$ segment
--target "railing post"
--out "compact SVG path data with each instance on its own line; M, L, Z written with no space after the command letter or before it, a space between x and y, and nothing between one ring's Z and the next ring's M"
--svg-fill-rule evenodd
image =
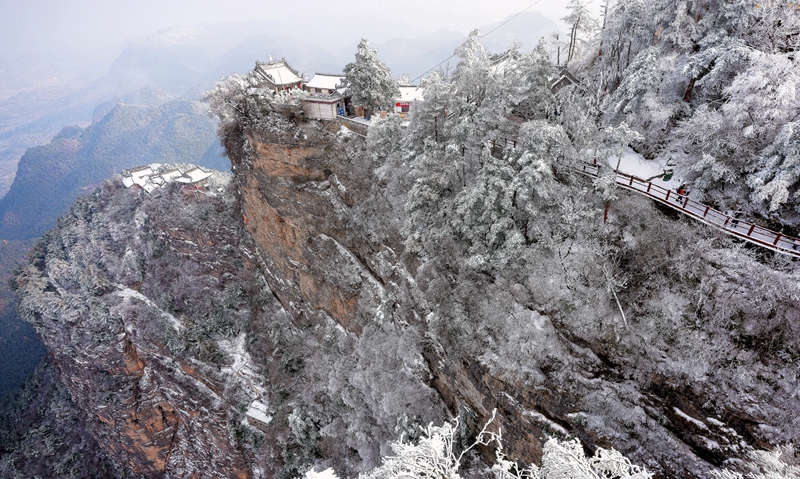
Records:
M689 198L687 197L683 197L682 200L682 209L684 209L685 210L689 201Z
M710 206L706 206L703 216L703 218L705 218L710 208Z
M647 193L650 193L651 188L652 184L651 182L648 182L647 191Z
M781 237L781 233L778 233L776 237L774 243L773 241L773 246L776 246L778 242Z
M633 180L634 179L633 176L630 177L629 186L632 186Z
M723 225L723 228L725 228L730 220L730 217L728 216L726 216L726 219Z
M754 225L753 223L748 231L747 236L749 237L752 233L755 227L755 223Z
M668 189L667 191L667 195L666 196L665 201L668 201L670 197L671 192L672 191Z

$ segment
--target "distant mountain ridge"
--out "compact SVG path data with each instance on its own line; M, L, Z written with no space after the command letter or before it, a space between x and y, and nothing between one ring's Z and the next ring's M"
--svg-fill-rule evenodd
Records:
M501 21L483 26L479 29L483 35L491 34L484 37L481 41L485 48L493 53L499 53L506 50L515 39L520 41L522 45L521 50L530 50L536 47L540 40L555 32L560 32L555 22L536 11L530 11L515 16L510 16Z
M152 162L201 162L210 167L227 169L226 159L205 155L209 151L218 151L214 123L206 116L203 104L182 100L172 100L157 106L156 91L151 91L138 99L147 100L144 105L116 104L100 120L85 128L75 126L64 128L49 144L29 149L20 161L16 178L8 194L0 200L0 238L22 240L35 238L51 227L57 217L67 210L75 198L121 169ZM101 106L102 111L110 106Z
M247 21L171 28L132 40L109 65L104 59L101 67L106 73L92 78L86 74L67 76L33 88L20 88L16 92L0 91L0 197L7 192L13 179L17 162L28 148L47 142L65 126L72 124L88 125L95 106L108 101L120 102L122 97L145 88L156 88L181 98L195 100L215 81L232 72L242 73L251 70L255 60L267 60L271 54L277 58L286 57L295 68L312 76L316 72L337 72L354 59L355 43L341 47L335 42L321 42L323 36L335 38L337 29L329 25L323 27L324 32L309 36L276 21ZM377 32L365 25L360 31L375 42L371 45L379 50L379 56L396 75L406 74L413 79L450 57L455 49L466 37L465 32L445 30L414 38L396 38L382 41ZM486 47L495 53L506 49L513 38L520 38L525 49L534 47L541 36L558 29L555 24L537 12L526 12L509 22L484 40ZM479 28L483 33L490 30L500 22ZM99 64L93 66L92 71L102 70Z

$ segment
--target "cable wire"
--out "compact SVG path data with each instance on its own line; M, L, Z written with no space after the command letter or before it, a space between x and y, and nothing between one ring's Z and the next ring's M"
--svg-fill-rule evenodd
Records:
M503 22L482 36L481 38L484 38L488 36L493 32L533 7L543 0L538 0L523 10L514 15ZM410 82L412 84L421 78L450 60L455 57L455 52L454 54L420 75Z

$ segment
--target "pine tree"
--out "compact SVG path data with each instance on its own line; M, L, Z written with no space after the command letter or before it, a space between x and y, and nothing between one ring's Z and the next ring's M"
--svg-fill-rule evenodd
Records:
M377 50L369 48L369 42L365 39L361 39L355 57L355 61L347 64L344 69L345 76L344 83L346 90L346 95L351 95L354 103L365 108L365 113L368 117L375 108L389 109L400 94L397 84L392 78L390 69L382 62L377 59Z

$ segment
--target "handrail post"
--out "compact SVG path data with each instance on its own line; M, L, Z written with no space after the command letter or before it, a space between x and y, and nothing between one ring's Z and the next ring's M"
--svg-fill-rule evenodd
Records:
M749 237L752 233L755 227L755 223L754 225L753 223L748 231L747 236Z
M650 193L651 188L652 184L651 182L648 182L647 191L647 193Z
M671 190L669 189L667 190L667 194L665 200L666 201L668 201L671 193Z
M629 186L632 186L633 180L634 179L633 176L630 176Z
M682 197L682 209L684 209L685 210L689 201L688 195L687 197Z
M726 216L726 219L723 225L723 228L725 228L730 220L731 218L728 216Z
M710 208L710 206L706 206L703 216L703 218L705 218Z
M778 242L781 237L781 233L778 233L776 237L774 243L773 241L773 246L776 246Z

